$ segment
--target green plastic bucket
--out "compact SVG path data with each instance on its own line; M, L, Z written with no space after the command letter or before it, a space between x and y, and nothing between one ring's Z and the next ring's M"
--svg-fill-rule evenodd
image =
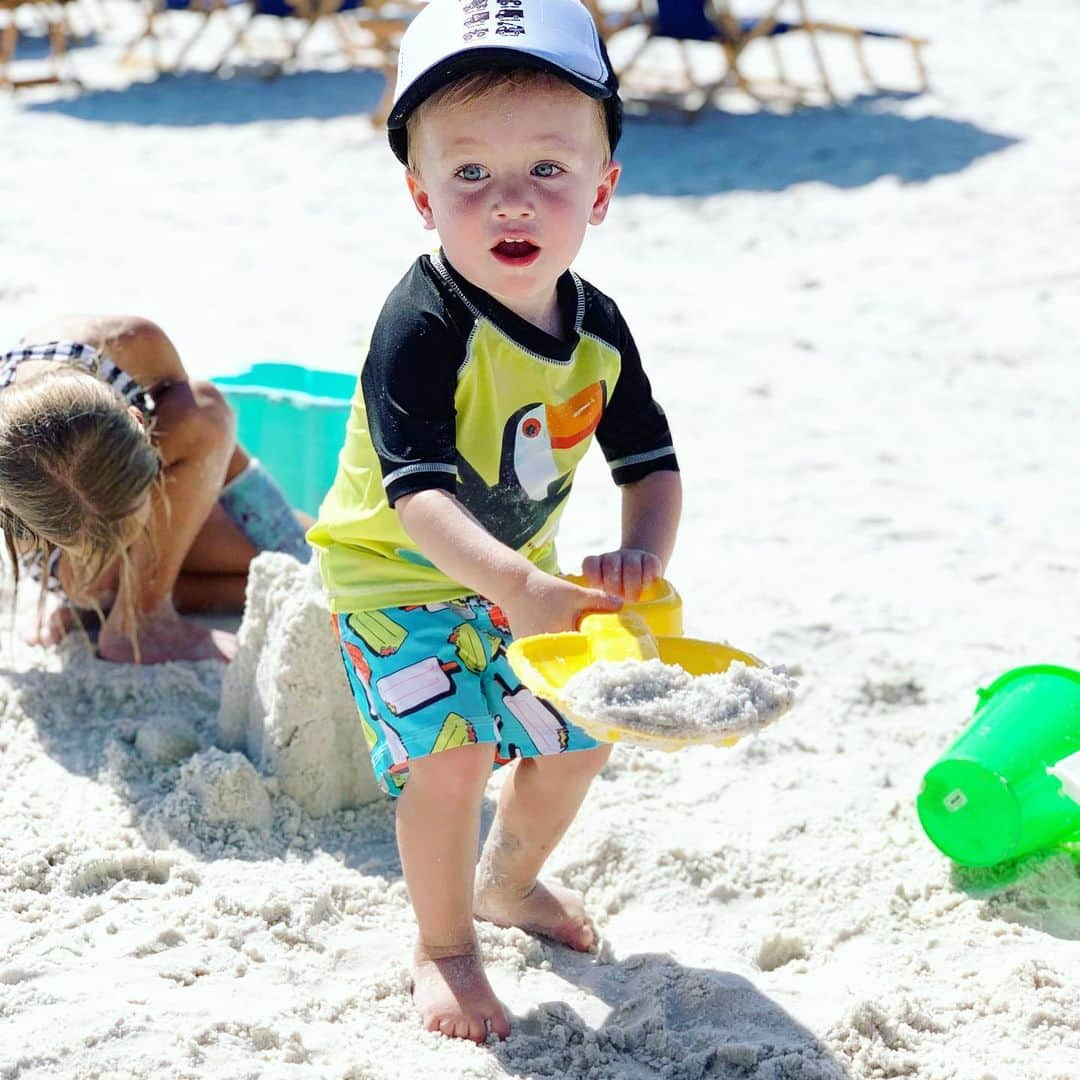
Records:
M921 824L934 845L956 862L972 866L987 866L1055 846L1080 831L1080 804L1064 792L1061 781L1046 770L1080 750L1080 672L1048 664L1010 670L987 688L978 691L979 701L970 726L926 774L916 805Z
M212 378L237 414L237 440L271 472L293 506L315 516L321 500L333 482L357 380L354 375L308 368L299 365L269 362L256 364L240 374Z

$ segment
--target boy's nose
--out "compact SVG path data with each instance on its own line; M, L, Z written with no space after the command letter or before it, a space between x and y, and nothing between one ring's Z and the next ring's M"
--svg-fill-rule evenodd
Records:
M516 187L512 188L505 188L498 193L494 205L494 214L501 220L516 220L533 218L534 214L534 209L530 198L524 190Z

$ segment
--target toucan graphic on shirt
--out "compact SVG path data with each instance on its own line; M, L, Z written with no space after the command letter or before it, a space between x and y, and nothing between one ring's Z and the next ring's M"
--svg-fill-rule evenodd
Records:
M497 483L488 485L474 467L459 453L457 497L487 530L499 540L516 550L537 534L551 515L567 497L571 489L572 470L560 471L553 451L574 447L593 434L601 418L606 398L606 384L601 380L592 384L557 406L535 402L517 409L505 423L502 435Z

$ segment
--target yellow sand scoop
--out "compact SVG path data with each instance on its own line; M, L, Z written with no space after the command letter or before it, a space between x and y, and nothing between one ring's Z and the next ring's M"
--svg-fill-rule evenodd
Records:
M754 668L764 666L756 657L727 645L682 637L682 601L671 583L662 579L649 585L638 602L628 603L617 613L591 613L582 619L578 631L537 635L518 639L510 645L507 656L516 674L534 694L549 701L591 736L603 742L628 741L660 749L674 750L705 741L729 746L738 741L738 736L709 737L704 731L690 736L616 727L598 717L584 716L569 706L562 690L571 678L596 661L647 661L655 658L668 665L677 665L693 676L722 673L736 660ZM576 583L585 584L583 577L570 577Z

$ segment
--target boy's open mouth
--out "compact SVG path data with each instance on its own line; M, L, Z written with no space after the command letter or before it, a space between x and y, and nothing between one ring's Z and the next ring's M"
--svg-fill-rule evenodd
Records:
M495 245L490 251L502 262L509 265L521 266L530 264L540 254L540 248L529 240L519 239L504 239Z

